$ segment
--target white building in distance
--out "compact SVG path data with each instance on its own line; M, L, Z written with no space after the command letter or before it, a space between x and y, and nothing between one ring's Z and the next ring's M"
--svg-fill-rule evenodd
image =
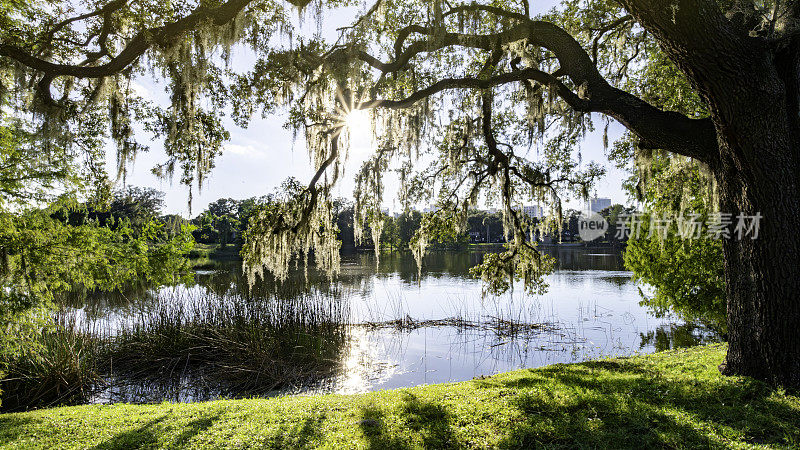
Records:
M593 198L586 201L585 208L588 211L596 212L600 212L605 209L612 206L611 199L607 198Z
M514 210L518 211L521 209L523 213L530 218L535 218L540 219L544 217L544 210L542 206L536 205L530 205L526 206L522 206L521 208L518 206L513 207Z
M535 218L540 219L544 217L544 211L542 207L538 205L523 206L523 213L531 218Z

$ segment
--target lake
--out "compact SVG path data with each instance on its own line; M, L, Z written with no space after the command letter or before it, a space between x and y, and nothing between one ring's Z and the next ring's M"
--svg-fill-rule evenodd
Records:
M472 379L515 369L656 351L678 346L694 345L716 339L707 329L669 317L658 318L638 303L648 286L638 286L624 268L619 250L553 246L543 250L557 259L557 270L546 278L550 288L545 295L527 295L519 283L510 292L497 296L483 296L481 282L469 277L468 269L482 261L484 251L430 252L420 273L410 252L383 253L378 264L373 253L344 254L341 273L333 283L312 269L297 268L284 284L268 278L249 288L237 262L196 273L194 284L131 295L95 297L77 310L80 320L91 327L104 329L107 335L140 336L155 333L166 335L197 320L207 325L202 330L227 329L211 335L227 340L248 339L237 356L250 364L231 362L220 363L231 375L192 363L193 353L223 354L221 349L207 350L217 338L208 338L183 356L153 358L170 363L143 376L128 364L128 370L109 368L108 383L89 400L96 403L206 400L223 397L265 396L285 394L352 393ZM247 338L233 338L230 323L246 323ZM279 340L251 330L261 322L274 334L287 337ZM183 317L180 325L164 325L172 315ZM268 340L271 351L256 347ZM237 352L225 346L226 359ZM219 378L240 381L220 383ZM152 364L139 359L138 365Z

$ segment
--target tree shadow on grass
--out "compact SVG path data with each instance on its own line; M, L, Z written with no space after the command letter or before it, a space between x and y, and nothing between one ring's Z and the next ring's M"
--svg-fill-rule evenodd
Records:
M389 432L389 428L398 427L407 429L420 437L424 448L454 448L458 446L451 424L451 416L444 407L433 402L420 400L417 396L410 393L404 393L402 405L397 413L399 423L389 424L384 411L374 407L364 408L361 414L362 418L360 425L362 432L368 443L368 448L375 449L405 449L416 448L414 444Z
M603 447L626 448L662 447L714 447L730 445L730 440L739 440L753 444L784 445L800 440L800 409L776 400L770 387L763 383L749 379L712 381L692 378L665 378L656 370L634 362L598 361L576 366L555 366L536 370L526 378L499 382L504 387L525 390L511 403L522 412L526 419L511 430L501 447L510 448L559 447ZM491 382L482 384L489 388Z
M326 417L325 415L320 415L313 417L307 417L300 422L291 426L283 426L274 434L272 438L267 441L264 446L270 448L290 448L294 449L301 448L313 448L317 445L317 441L323 437L321 430Z
M30 426L32 427L43 421L37 420L27 417L23 417L11 415L0 415L0 445L14 441L22 435L26 427Z
M179 447L186 446L191 439L209 429L219 418L219 413L209 417L201 417L190 422L184 426L184 430L173 442L173 446L177 446Z
M114 436L110 439L92 448L96 450L127 449L147 448L154 447L158 441L158 431L153 429L167 418L167 413L161 416L151 420L143 425L135 429L119 433Z
M168 418L169 414L164 414L154 419L135 429L119 433L114 436L110 439L94 447L96 450L143 448L156 446L160 440L159 437L165 432L157 427ZM201 417L191 421L183 426L181 434L176 437L170 445L173 448L180 448L188 446L190 440L194 437L209 429L220 417L220 413L213 414L215 415Z

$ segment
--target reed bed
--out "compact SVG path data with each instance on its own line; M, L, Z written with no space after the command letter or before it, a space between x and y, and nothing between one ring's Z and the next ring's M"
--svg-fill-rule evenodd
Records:
M415 319L405 312L400 296L382 306L389 318L353 322L348 300L350 293L332 283L322 291L288 283L284 290L249 290L222 278L212 279L203 287L151 291L126 305L120 299L103 300L103 304L111 307L107 316L102 317L91 304L76 310L77 302L71 302L54 315L54 326L43 333L27 354L7 363L9 374L0 386L4 393L2 409L6 411L91 402L119 402L186 401L271 395L277 392L292 392L328 383L340 375L350 344L351 329L411 331L427 327L449 327L458 330L487 332L505 340L525 339L540 333L562 334L559 323L539 321L533 313L497 307L479 313L451 304L449 317L442 319Z
M184 289L161 292L134 312L112 320L89 321L81 310L63 309L54 314L53 326L42 332L23 354L5 363L8 373L0 387L4 391L2 409L6 411L45 407L61 404L79 404L102 398L108 401L150 401L168 398L213 398L263 395L277 389L292 388L336 375L341 353L347 344L347 303L318 293L299 295L290 300Z
M3 362L7 372L6 377L0 381L2 393L2 411L23 410L36 407L46 407L62 404L75 404L87 402L97 385L103 381L97 365L104 353L104 343L102 339L98 339L99 333L81 328L74 316L56 314L51 326L41 331L32 342L11 360Z
M335 375L340 355L347 343L347 308L343 303L320 295L309 294L289 300L243 298L238 296L201 295L194 298L180 298L158 303L155 308L143 312L130 323L123 325L113 337L106 372L111 372L115 380L171 380L176 383L183 378L192 378L192 384L206 386L222 396L235 397L257 395Z

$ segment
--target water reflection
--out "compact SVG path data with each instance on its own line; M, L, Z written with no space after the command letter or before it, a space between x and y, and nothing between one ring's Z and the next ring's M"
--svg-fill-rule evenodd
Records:
M383 254L378 266L372 253L345 254L340 275L333 282L317 270L297 268L283 284L268 276L249 287L238 264L222 265L218 270L198 272L195 285L119 296L92 296L82 304L72 301L87 323L103 323L110 335L130 336L134 329L138 338L128 341L137 345L151 340L150 335L185 336L175 330L191 330L191 336L206 336L185 348L204 348L218 344L217 337L231 344L219 353L208 352L202 359L176 350L185 360L164 354L156 359L170 364L154 364L146 358L128 361L128 374L119 365L94 401L192 401L223 397L262 396L291 393L356 392L462 380L514 369L692 345L715 339L710 332L666 318L656 318L640 305L639 290L623 267L620 252L554 246L543 249L558 260L558 270L547 278L550 289L544 296L526 296L521 285L503 296L482 298L480 282L469 278L468 269L481 262L484 252L434 252L426 256L421 277L411 253ZM364 322L379 323L401 319L425 322L453 318L471 326L428 325L416 327L362 326ZM524 332L508 333L490 325L499 322L510 324L544 324ZM280 376L269 376L268 368L283 367ZM311 318L325 327L300 326ZM143 375L139 365L154 368ZM227 376L219 369L233 367ZM171 320L180 326L163 327ZM301 299L315 299L307 304Z
M553 257L557 262L557 267L562 270L570 270L579 271L590 270L623 271L624 265L622 254L619 249L609 247L589 248L566 245L558 246L544 246L541 248L543 252Z
M661 326L654 330L642 334L640 346L642 348L653 346L656 351L663 351L678 348L683 348L715 342L719 341L719 336L713 331L703 325L690 323L683 324L672 324Z

